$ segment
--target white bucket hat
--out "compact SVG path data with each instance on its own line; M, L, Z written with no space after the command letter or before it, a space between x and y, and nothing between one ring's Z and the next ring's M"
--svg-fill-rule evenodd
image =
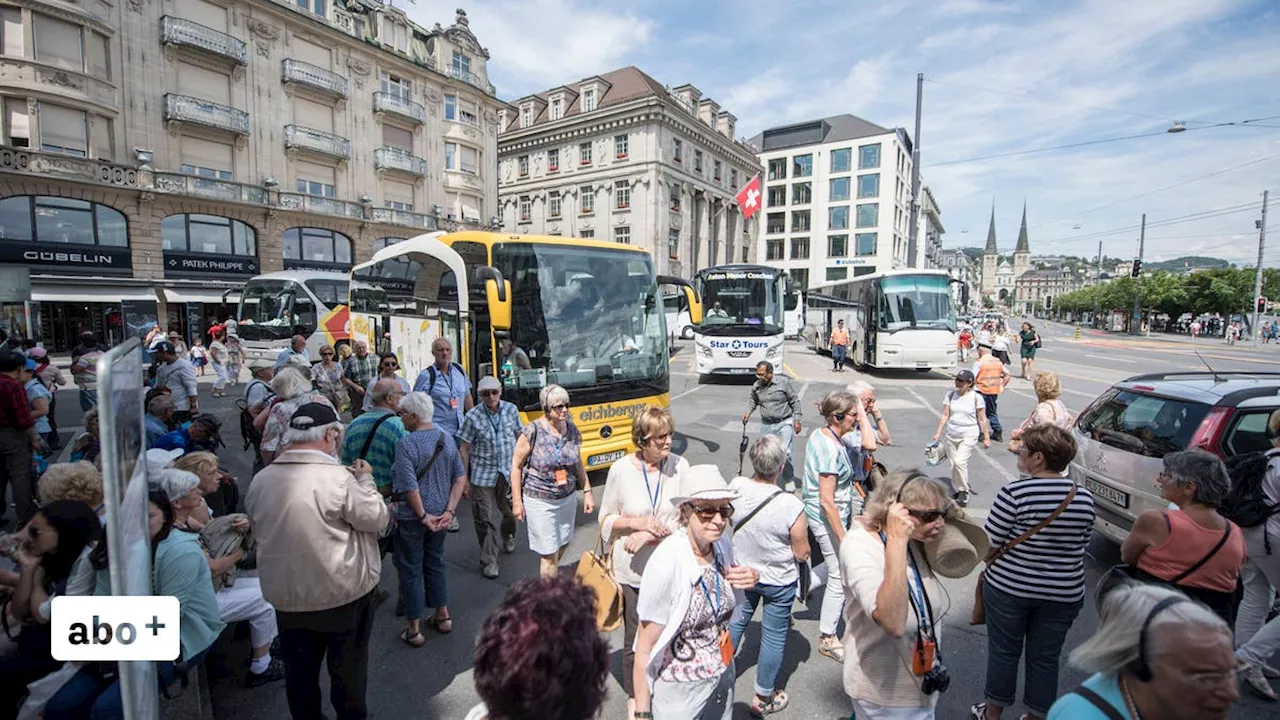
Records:
M739 492L730 489L718 467L711 464L704 464L690 467L681 480L680 495L671 499L671 503L677 507L689 502L707 500L733 500L739 498Z

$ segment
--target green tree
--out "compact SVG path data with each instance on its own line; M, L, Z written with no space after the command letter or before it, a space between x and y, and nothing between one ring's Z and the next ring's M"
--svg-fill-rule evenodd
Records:
M1161 271L1142 277L1138 284L1142 297L1143 307L1167 314L1172 318L1176 318L1189 309L1189 303L1182 276L1167 272Z
M984 295L982 299L982 304L985 309L992 309L995 305L994 301L990 295Z

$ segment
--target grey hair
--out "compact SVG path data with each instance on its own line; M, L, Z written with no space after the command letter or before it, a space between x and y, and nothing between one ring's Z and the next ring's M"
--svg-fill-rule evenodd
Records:
M434 402L430 396L424 392L417 391L406 394L400 401L400 412L415 415L419 422L432 422L434 414Z
M311 444L320 442L331 428L337 428L341 432L344 428L343 424L340 421L303 429L297 429L290 427L286 427L280 443L282 448L297 444Z
M277 372L271 383L271 389L279 399L286 401L293 399L311 391L313 386L311 380L300 370L292 364L287 364Z
M873 386L869 383L863 380L855 380L848 384L845 389L848 392L856 396L860 397L865 393L870 393L874 394L875 391Z
M832 391L822 398L818 405L819 413L825 418L829 418L835 414L855 412L860 404L859 396L845 391Z
M1141 632L1153 608L1164 599L1177 597L1186 598L1180 591L1165 586L1142 583L1125 583L1108 592L1102 603L1098 628L1092 636L1074 649L1069 656L1069 664L1087 673L1116 674L1139 659ZM1148 658L1158 655L1162 646L1159 628L1170 625L1195 626L1220 633L1230 642L1231 630L1221 618L1202 604L1188 600L1165 608L1152 621L1148 629L1146 654Z
M446 336L438 336L431 344L431 349L434 350L439 347L448 346L451 350L453 347L452 343Z
M176 406L171 396L163 394L153 398L149 404L147 410L149 414L157 416L166 411L175 409Z
M875 489L867 496L862 515L875 526L883 527L887 519L889 510L894 503L899 501L908 506L923 507L932 507L951 510L951 495L949 489L941 480L929 476L917 469L894 471L877 483Z
M375 405L381 405L394 392L401 389L397 381L386 378L376 380L370 393L371 402Z
M778 437L767 433L754 441L748 450L748 454L756 476L761 479L775 480L783 468L787 459L786 448Z
M191 472L174 468L166 468L160 472L157 482L171 502L176 501L198 487L200 483L199 477Z
M1218 508L1230 492L1231 482L1224 464L1218 457L1202 450L1193 449L1166 454L1163 459L1163 470L1171 476L1173 484L1180 488L1194 483L1193 501L1211 508Z
M540 392L540 403L541 407L544 412L548 411L552 405L562 403L570 403L570 398L566 389L559 385L555 384L551 384L544 387Z

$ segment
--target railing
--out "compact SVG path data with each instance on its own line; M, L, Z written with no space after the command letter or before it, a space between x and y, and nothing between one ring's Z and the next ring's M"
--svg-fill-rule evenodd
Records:
M167 16L161 18L161 43L177 45L194 48L210 54L229 59L240 65L247 65L247 43L232 36L201 24L185 19Z
M269 192L262 187L196 176L175 173L157 172L153 175L155 190L160 192L189 195L234 202L241 202L265 205L269 203Z
M397 94L379 91L374 93L374 112L385 112L401 116L420 124L425 123L426 117L426 110L423 105L404 98Z
M188 122L242 135L249 135L249 114L240 110L193 97L171 93L164 96L164 120L169 121Z
M282 209L317 213L345 217L358 220L365 219L364 208L358 203L305 194L280 192L278 196L278 204Z
M301 149L341 159L348 159L350 155L350 141L340 136L330 133L295 125L285 125L285 147Z
M373 222L431 230L437 230L436 218L429 215L391 208L376 208L369 208L369 219Z
M382 147L375 150L375 168L396 170L424 177L427 173L427 164L426 160L415 156L408 152L398 148L390 147Z
M330 71L308 63L292 59L284 59L282 63L282 81L286 83L296 83L307 86L337 97L346 98L348 94L348 82L346 78Z
M447 73L449 76L467 83L492 95L496 94L494 86L486 81L478 75L460 67L451 65L448 69Z

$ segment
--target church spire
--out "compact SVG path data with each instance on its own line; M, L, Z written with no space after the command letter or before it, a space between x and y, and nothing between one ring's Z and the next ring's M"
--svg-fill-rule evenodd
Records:
M994 200L993 202L989 227L984 254L998 254L996 239L996 235L994 215Z
M1026 211L1026 204L1024 199L1024 204L1020 229L1016 247L1014 253L1030 253L1027 228Z

